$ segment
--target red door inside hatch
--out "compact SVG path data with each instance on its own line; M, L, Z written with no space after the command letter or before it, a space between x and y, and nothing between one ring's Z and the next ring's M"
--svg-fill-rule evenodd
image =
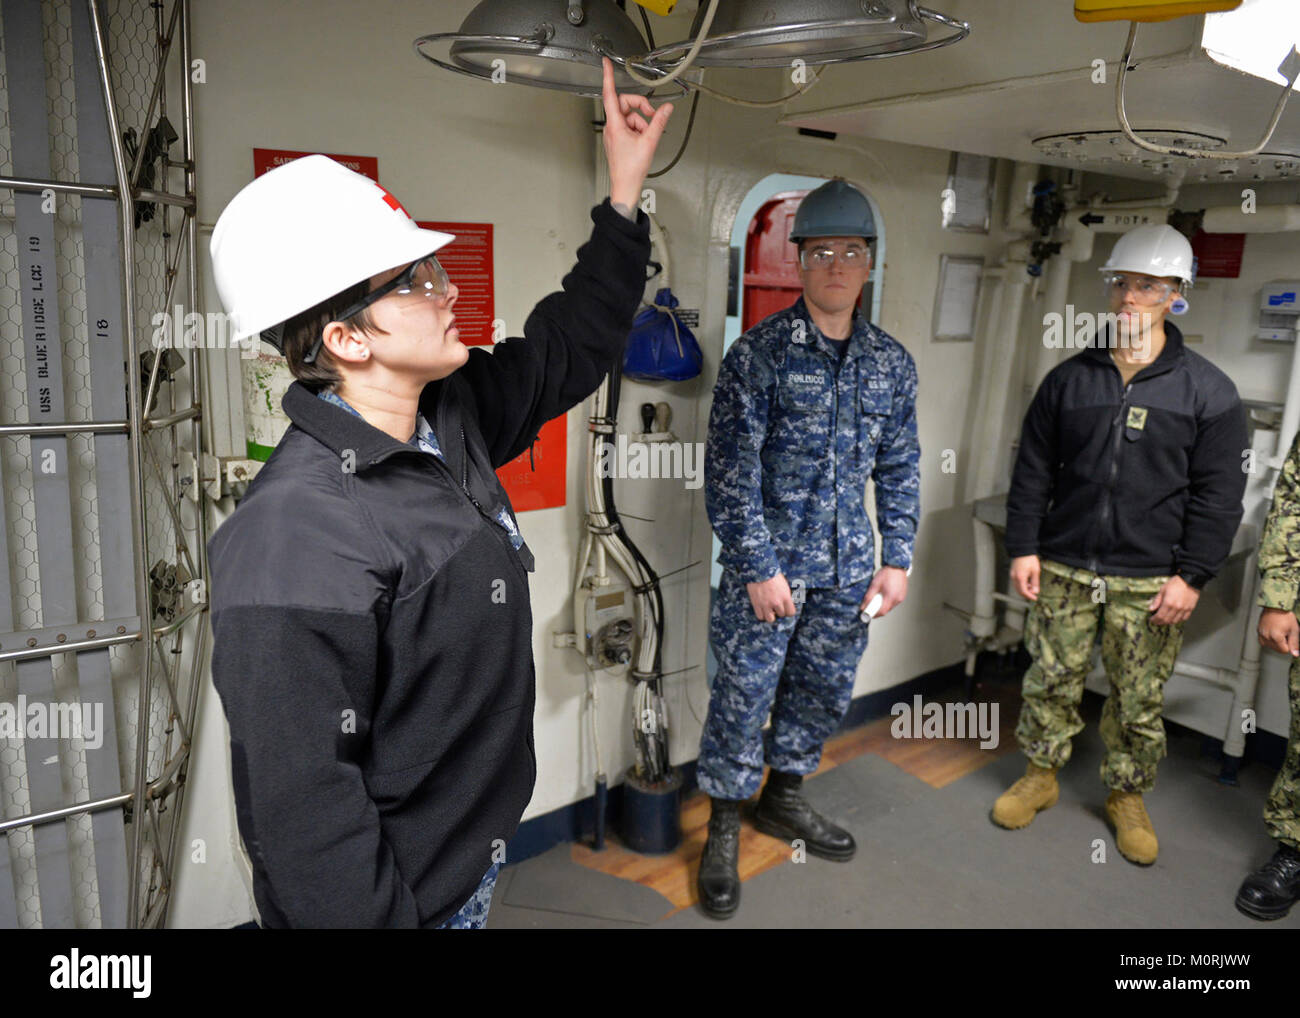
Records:
M761 206L749 225L746 243L742 314L742 331L746 331L765 318L790 306L803 293L798 271L796 245L790 243L788 237L797 208L807 191L791 191L776 194Z

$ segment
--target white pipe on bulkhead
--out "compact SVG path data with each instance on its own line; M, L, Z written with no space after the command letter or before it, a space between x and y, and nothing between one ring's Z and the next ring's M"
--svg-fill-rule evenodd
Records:
M1246 213L1238 204L1224 207L1206 209L1202 222L1203 229L1211 233L1264 233L1291 232L1300 230L1300 205L1281 205L1257 207L1254 212Z
M1042 305L1044 315L1050 314L1065 315L1073 263L1068 256L1067 248L1063 246L1061 253L1049 262L1047 284ZM1029 380L1031 392L1035 392L1044 377L1058 362L1061 351L1047 346L1045 342L1039 341L1036 355L1032 360L1033 365L1032 374Z
M1036 164L1020 162L1015 162L1013 171L1004 223L1006 231L1012 233L1026 233L1033 229L1031 218L1032 200L1032 190L1039 174L1045 168Z
M1076 222L1083 216L1089 217L1090 222L1086 224L1078 223L1093 231L1103 233L1124 233L1140 225L1155 224L1163 224L1167 222L1170 209L1155 204L1119 209L1086 207L1069 212Z
M1007 268L989 268L982 274L981 291L986 290L986 284L991 280L995 284L987 296L987 310L979 331L977 352L980 357L979 388L976 394L975 419L976 431L972 454L972 463L967 475L966 501L973 502L990 493L982 487L983 468L982 461L987 458L989 448L997 439L994 419L989 407L995 387L1004 383L1007 374L1005 350L997 342L1002 322L1006 288Z
M1006 318L1004 327L1012 345L1013 363L1020 363L1020 328L1030 278L1026 271L1026 264L1019 262L1009 262L1008 267L1010 274L1007 281ZM987 462L991 473L990 484L996 486L995 490L1002 491L1009 487L1009 467L1006 475L995 474L1000 464L1004 443L997 441L990 444ZM1001 427L1006 418L1007 408L1012 388L1011 381L1011 371L1006 371L1004 375L1005 380L1001 387L1000 396L994 409L996 414L997 438L1001 439ZM1018 631L1023 631L1025 609L1010 604L1006 609L1005 616L1007 624Z

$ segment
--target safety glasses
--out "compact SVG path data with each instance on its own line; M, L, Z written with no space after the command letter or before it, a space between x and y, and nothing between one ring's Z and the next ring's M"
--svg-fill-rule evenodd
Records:
M837 260L849 269L865 267L868 263L870 256L869 248L861 245L850 245L842 251L838 252L829 247L821 246L802 249L799 256L800 264L805 270L830 268Z
M1162 303L1175 290L1174 286L1166 281L1136 276L1130 276L1123 273L1109 273L1102 276L1103 289L1107 295L1122 298L1131 290L1137 303L1152 306Z
M362 299L350 306L333 320L344 321L353 317L383 298L392 295L407 297L413 295L433 299L445 297L449 293L450 283L448 275L436 258L431 255L411 264L396 277L367 294ZM323 336L319 336L303 359L304 363L314 363L323 341Z

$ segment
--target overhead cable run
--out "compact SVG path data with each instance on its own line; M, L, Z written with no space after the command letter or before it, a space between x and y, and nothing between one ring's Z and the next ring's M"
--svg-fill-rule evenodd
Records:
M1271 140L1286 107L1292 90L1300 74L1300 53L1293 44L1287 56L1277 69L1287 80L1277 101L1270 121L1260 141L1252 148L1236 152L1217 149L1200 149L1160 145L1141 138L1132 129L1126 112L1125 87L1128 73L1133 68L1130 64L1137 34L1139 22L1132 21L1130 27L1117 78L1115 108L1121 129L1128 140L1144 150L1159 154L1196 159L1211 159L1227 161L1242 159L1258 155Z

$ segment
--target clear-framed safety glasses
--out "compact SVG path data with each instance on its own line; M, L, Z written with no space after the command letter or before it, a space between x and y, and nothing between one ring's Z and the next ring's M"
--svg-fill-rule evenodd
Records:
M344 321L353 317L383 298L392 295L407 297L414 295L432 299L444 298L450 290L450 280L445 270L434 256L430 255L412 263L398 276L367 294L362 299L350 306L333 320ZM314 363L324 337L319 337L304 357L304 363Z
M1131 290L1137 303L1142 305L1155 306L1167 299L1176 287L1167 281L1119 272L1102 274L1103 291L1109 296L1113 295L1121 298Z
M841 252L830 247L821 245L803 249L799 255L800 264L805 270L830 268L837 260L848 269L862 268L868 264L870 257L870 248L860 244L850 244Z

